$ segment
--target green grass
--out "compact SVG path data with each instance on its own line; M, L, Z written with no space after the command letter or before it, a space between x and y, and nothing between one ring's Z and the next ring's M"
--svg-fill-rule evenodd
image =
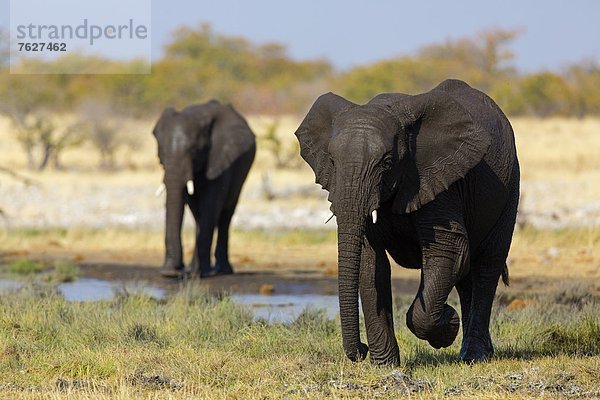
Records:
M45 282L56 283L72 282L76 280L80 273L80 268L70 261L56 260L50 263L44 263L29 259L24 258L9 262L4 265L0 265L0 273L9 278L18 279L33 280L39 278Z
M43 264L29 259L19 259L13 261L6 265L5 270L8 274L20 276L27 276L34 275L42 271L46 268Z
M195 286L185 286L171 298L159 301L143 295L121 294L111 301L70 303L61 298L51 286L33 285L0 297L0 398L103 398L138 399L177 398L396 398L410 396L417 398L469 397L474 398L600 396L596 380L600 370L600 303L593 297L581 297L577 302L539 298L535 304L522 310L509 312L502 306L494 310L492 327L497 357L490 362L470 366L454 362L460 347L458 341L449 348L437 351L415 338L401 322L409 302L398 298L396 332L401 350L402 365L397 369L373 366L369 362L351 363L342 354L339 321L328 320L319 310L306 310L294 323L269 325L252 319L251 313L226 298L211 298Z
M59 260L54 263L54 267L50 273L44 277L47 281L57 283L74 282L79 276L80 272L80 268L76 265L71 262Z

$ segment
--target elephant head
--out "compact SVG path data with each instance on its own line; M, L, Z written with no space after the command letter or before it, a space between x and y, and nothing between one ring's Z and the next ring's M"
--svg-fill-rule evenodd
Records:
M213 180L219 177L236 159L253 145L254 138L245 121L230 105L223 105L214 99L204 104L190 106L179 112L172 108L165 109L154 127L153 132L158 144L158 157L164 169L164 180L157 193L165 189L167 193L166 204L166 232L165 241L166 253L163 267L164 271L183 269L181 234L185 197L192 198L203 188L196 186L204 180Z
M377 223L377 210L383 205L389 206L394 213L403 214L410 213L435 199L438 194L462 177L482 159L490 144L490 136L483 134L464 107L456 101L441 86L421 95L388 94L378 95L365 105L358 105L330 92L318 98L297 130L296 135L300 143L301 155L315 172L316 182L329 192L329 200L338 225L338 245L339 299L344 349L349 358L354 360L365 357L366 346L360 342L358 304L359 272L361 256L367 225Z

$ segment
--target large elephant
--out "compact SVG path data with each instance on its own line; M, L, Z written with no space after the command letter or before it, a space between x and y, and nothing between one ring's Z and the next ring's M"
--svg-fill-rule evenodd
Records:
M518 204L520 174L512 128L504 114L489 97L460 80L446 80L429 92L417 95L380 94L364 105L358 105L332 93L322 95L314 104L296 132L302 156L315 172L316 182L329 192L329 200L338 225L339 304L344 351L351 360L363 359L369 350L373 363L399 364L399 351L393 328L390 265L387 255L404 267L421 269L421 282L415 299L406 315L407 326L419 338L426 340L435 348L447 347L453 343L459 328L459 318L456 311L446 303L450 291L456 286L461 303L463 339L459 358L466 361L483 360L494 354L489 329L491 308L499 278L508 281L506 261L513 233ZM359 290L366 328L368 347L360 341L358 304Z
M168 277L180 276L184 270L181 240L181 234L184 206L187 202L196 222L196 242L191 267L192 273L204 277L216 274L229 274L234 272L228 257L229 226L236 207L241 190L255 156L255 137L244 118L230 105L222 105L218 101L212 100L204 104L192 105L179 112L172 108L165 109L154 127L153 133L158 143L158 155L164 170L164 184L158 189L166 189L166 225L165 244L166 252L161 274ZM216 266L211 266L211 246L215 228L219 228L215 254Z

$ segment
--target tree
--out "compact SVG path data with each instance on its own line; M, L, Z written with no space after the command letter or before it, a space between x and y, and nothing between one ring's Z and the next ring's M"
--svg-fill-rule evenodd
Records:
M380 92L394 92L417 93L427 91L446 78L459 78L484 91L490 91L497 83L516 78L516 71L509 63L515 58L508 45L520 34L521 30L506 30L498 29L483 32L472 38L462 38L455 40L448 40L444 43L429 45L418 51L416 55L381 61L367 66L354 68L341 76L337 85L342 93L362 103Z
M78 146L83 143L83 137L81 133L79 124L63 124L59 126L48 113L42 112L32 112L25 114L16 114L12 115L13 123L16 129L16 139L22 146L27 155L29 169L44 170L51 162L56 169L62 168L60 161L60 155L65 149Z
M52 162L56 168L60 167L60 153L67 148L80 145L83 141L77 126L64 121L57 121L55 112L63 108L65 92L61 88L59 77L51 76L31 75L15 76L11 75L2 88L6 91L0 94L0 112L11 119L14 130L15 139L19 142L27 157L29 169L43 170Z
M566 73L567 79L572 88L573 96L573 108L571 112L578 117L582 117L586 115L600 115L600 66L596 60L585 60L579 64L570 66Z
M320 93L309 90L312 83L321 82L332 75L332 66L326 60L302 61L294 61L287 56L285 46L278 43L268 43L261 45L255 45L244 38L217 34L209 24L203 24L196 29L185 27L178 29L174 34L174 40L165 47L166 57L154 66L152 80L165 82L155 86L169 88L162 95L185 104L201 100L205 101L213 97L225 101L234 101L239 108L246 112L258 112L279 113L298 110L297 102L301 101L300 110Z
M557 115L566 115L570 114L573 98L571 90L564 78L557 74L550 72L539 72L541 73L530 74L522 79L521 86L521 95L525 104L526 112L539 117L547 117Z
M102 169L112 169L116 168L116 160L115 158L117 150L126 143L126 137L119 134L123 124L123 120L119 115L109 104L100 102L93 100L88 100L81 103L78 112L81 123L88 139L98 152L100 159L99 167Z

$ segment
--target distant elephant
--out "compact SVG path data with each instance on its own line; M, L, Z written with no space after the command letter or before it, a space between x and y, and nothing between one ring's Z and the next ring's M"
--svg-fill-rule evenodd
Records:
M166 189L166 212L165 257L161 272L162 276L173 277L181 275L184 269L181 240L181 234L184 206L187 202L196 222L196 242L191 267L192 273L204 277L215 274L232 274L233 270L228 257L229 226L239 198L241 190L255 156L255 137L244 118L230 105L223 105L214 99L204 104L190 106L179 112L172 108L165 109L154 127L153 133L158 143L158 157L164 169L164 183L158 191ZM216 266L211 268L211 248L214 229L219 228L215 254Z
M453 343L459 328L459 318L456 311L446 303L450 291L456 286L461 302L463 338L459 359L467 361L482 360L492 357L493 347L489 331L491 308L499 278L508 281L506 261L513 234L519 196L520 173L511 125L499 107L485 94L458 80L446 80L429 92L417 95L380 94L364 105L358 105L332 93L319 97L295 133L300 143L302 156L315 172L316 182L329 192L329 200L338 225L339 299L343 344L346 355L353 360L363 359L369 350L373 363L399 364L399 352L393 326L390 266L387 255L404 267L421 269L421 282L415 299L406 315L407 326L418 338L426 340L435 348L447 347ZM360 341L358 304L359 289L369 348Z

